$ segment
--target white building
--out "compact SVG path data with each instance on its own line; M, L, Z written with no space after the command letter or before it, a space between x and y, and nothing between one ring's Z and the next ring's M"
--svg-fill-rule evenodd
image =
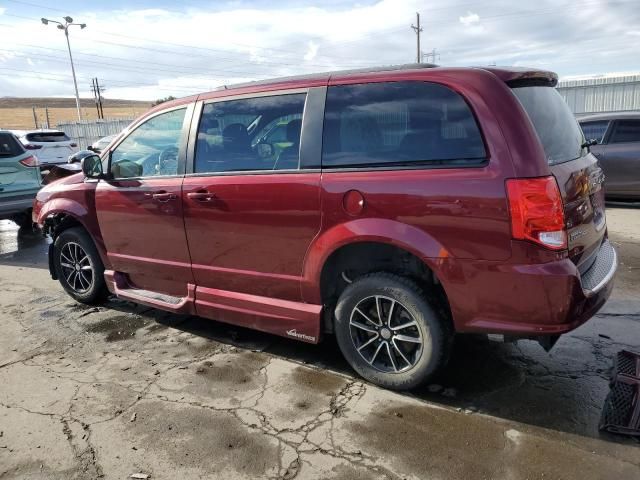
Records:
M564 79L558 83L558 91L569 105L574 114L580 116L588 113L640 110L640 74L614 74L587 78Z

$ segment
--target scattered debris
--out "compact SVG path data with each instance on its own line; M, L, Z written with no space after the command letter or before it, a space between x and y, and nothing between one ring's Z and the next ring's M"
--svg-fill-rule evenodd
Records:
M134 479L145 480L150 478L150 475L142 473L135 473L131 475L130 478Z
M137 413L134 412L131 417L130 420L130 422L135 422L137 418Z
M128 366L125 366L127 367L122 367L121 370L123 371L127 371L132 367Z
M599 427L602 430L614 433L640 437L640 353L623 350L618 353L614 362L610 387L610 391L605 400Z

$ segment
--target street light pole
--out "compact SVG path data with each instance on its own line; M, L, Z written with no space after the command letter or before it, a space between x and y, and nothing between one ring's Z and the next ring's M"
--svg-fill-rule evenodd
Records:
M82 117L80 106L80 100L77 83L74 65L71 50L68 30L70 26L75 25L80 26L81 30L85 28L86 24L73 23L73 19L68 16L64 17L65 22L64 24L60 22L53 20L42 18L41 20L44 25L48 25L49 22L57 24L57 28L64 31L66 39L70 61L74 85L78 120L81 121Z

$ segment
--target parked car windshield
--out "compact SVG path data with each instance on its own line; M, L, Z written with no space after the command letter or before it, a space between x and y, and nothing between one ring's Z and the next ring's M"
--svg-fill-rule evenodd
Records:
M544 149L549 166L576 159L586 154L587 150L583 148L584 136L580 127L568 106L559 94L554 88L543 86L519 87L512 90L526 111L536 131Z
M5 157L15 156L19 155L24 152L23 148L18 143L13 135L8 133L0 133L0 156Z

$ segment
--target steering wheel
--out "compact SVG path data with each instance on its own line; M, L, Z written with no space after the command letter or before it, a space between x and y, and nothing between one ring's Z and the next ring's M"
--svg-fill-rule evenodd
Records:
M158 175L174 175L177 173L178 161L178 155L179 151L176 146L171 146L166 148L160 153L158 161Z

